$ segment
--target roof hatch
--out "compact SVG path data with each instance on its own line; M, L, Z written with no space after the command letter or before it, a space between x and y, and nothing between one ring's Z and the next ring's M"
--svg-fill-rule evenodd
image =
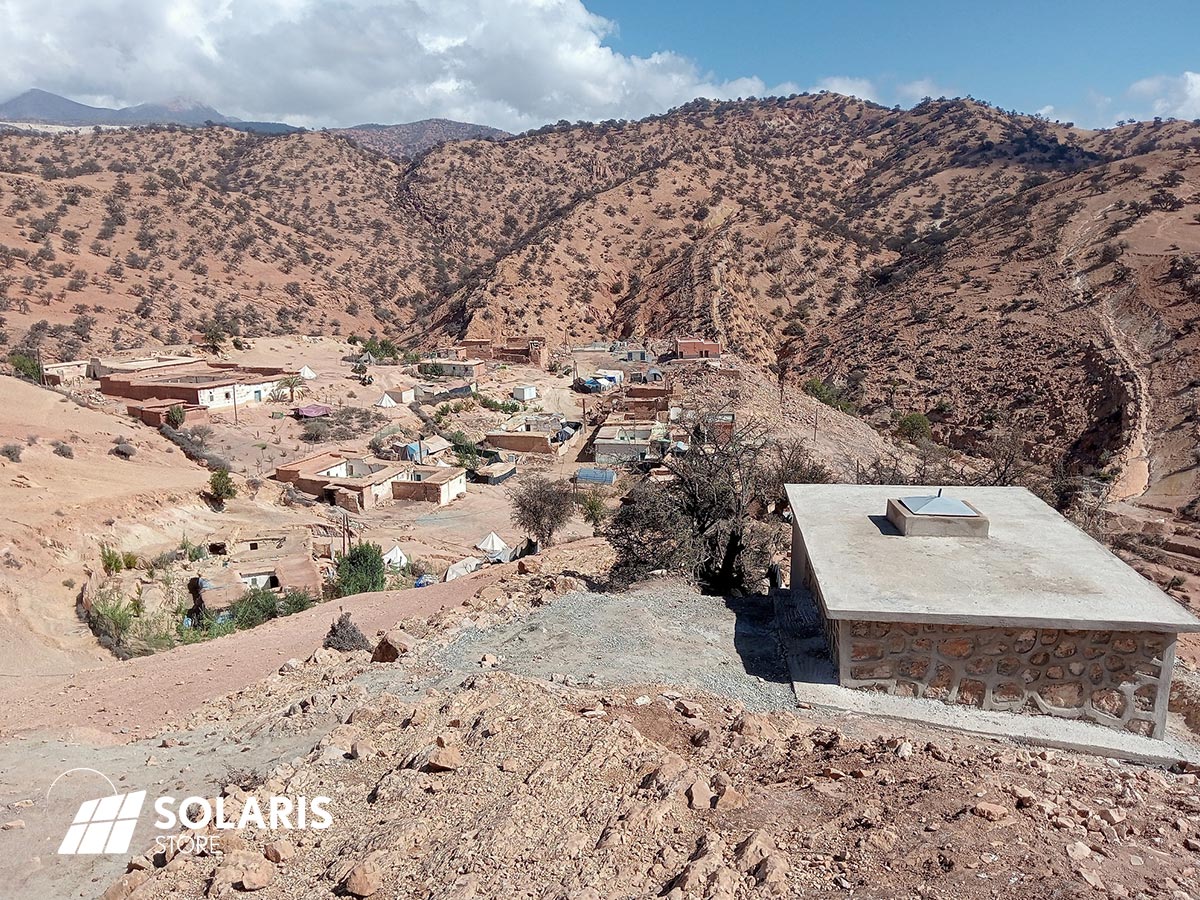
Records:
M944 496L941 488L936 495L901 497L900 502L914 515L929 516L977 517L980 514L960 500L955 498Z

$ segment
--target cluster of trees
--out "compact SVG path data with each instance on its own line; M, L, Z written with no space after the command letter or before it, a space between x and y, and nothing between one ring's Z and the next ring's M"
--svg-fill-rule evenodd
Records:
M726 436L714 435L689 443L687 452L663 461L673 477L665 481L641 483L631 491L605 532L618 554L613 576L619 581L632 581L658 569L686 573L707 589L717 593L758 589L765 578L771 559L781 548L787 532L779 512L786 506L785 485L792 483L826 483L832 476L799 441L780 440L760 426L746 426Z

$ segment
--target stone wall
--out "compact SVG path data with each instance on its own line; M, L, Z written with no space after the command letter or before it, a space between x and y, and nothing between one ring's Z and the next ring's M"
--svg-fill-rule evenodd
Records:
M1163 736L1176 635L1145 632L994 628L943 624L893 623L843 620L837 623L835 638L842 685L877 690L900 696L921 697L989 709L1044 714L1086 719L1107 726L1154 737Z

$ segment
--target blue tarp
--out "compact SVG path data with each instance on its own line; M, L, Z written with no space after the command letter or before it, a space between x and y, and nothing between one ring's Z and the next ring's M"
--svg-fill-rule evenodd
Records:
M437 579L431 575L426 574L419 577L416 581L414 586L419 588L431 585L437 583Z
M612 470L597 468L582 468L577 472L576 479L577 483L581 483L611 485L615 482L616 473Z

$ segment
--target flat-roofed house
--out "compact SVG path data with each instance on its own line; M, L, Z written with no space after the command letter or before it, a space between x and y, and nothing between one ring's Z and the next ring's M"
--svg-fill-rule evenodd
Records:
M466 470L453 466L429 466L383 460L347 448L325 451L276 467L275 478L323 501L355 512L369 510L385 502L395 500L422 500L443 505L466 493Z
M719 358L723 352L720 342L694 337L675 338L674 347L674 356L679 359L700 359Z
M806 484L786 487L793 517L791 587L800 610L813 603L824 624L841 685L983 708L1081 719L1150 737L1163 737L1177 635L1200 630L1200 620L1027 490L1015 487L965 487L942 491L934 487Z
M668 428L666 424L654 421L642 422L609 422L599 427L593 440L596 463L602 465L615 465L629 462L660 458L667 439Z

